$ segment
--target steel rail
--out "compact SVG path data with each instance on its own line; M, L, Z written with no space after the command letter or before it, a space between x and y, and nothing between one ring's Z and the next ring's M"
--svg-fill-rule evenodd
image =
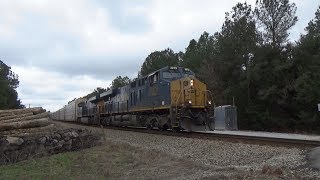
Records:
M274 146L293 147L302 148L307 148L320 146L320 141L312 140L291 139L287 138L276 138L272 137L254 136L243 135L229 134L207 133L203 132L193 132L181 131L177 132L171 131L163 131L156 129L152 129L132 127L105 126L81 124L74 122L57 121L60 122L70 124L75 124L86 127L93 127L103 129L108 129L126 131L136 132L149 134L153 134L171 136L187 138L193 138L207 140L216 140L232 142L236 143L253 144L265 145Z

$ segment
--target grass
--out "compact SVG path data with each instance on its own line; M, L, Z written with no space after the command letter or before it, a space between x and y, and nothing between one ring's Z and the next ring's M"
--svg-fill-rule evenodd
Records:
M26 161L21 162L5 166L0 166L0 179L44 179L49 178L54 176L59 179L63 177L68 171L77 157L77 153L72 152L70 153L65 153L43 158Z
M129 153L130 147L122 147L123 145L103 145L75 152L70 152L58 154L47 157L24 161L14 164L0 166L0 179L104 179L107 177L120 177L124 169L135 161L133 155Z
M117 144L110 142L106 142L102 145L79 151L62 153L46 157L19 162L15 164L5 165L0 166L0 179L82 179L152 179L157 178L164 179L182 176L195 172L200 167L196 167L188 161L181 160L157 151L149 151L124 144Z

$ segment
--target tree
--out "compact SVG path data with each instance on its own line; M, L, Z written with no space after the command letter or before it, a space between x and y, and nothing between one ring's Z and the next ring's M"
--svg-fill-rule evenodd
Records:
M209 33L205 32L204 32L197 41L193 39L190 42L187 48L185 53L182 57L182 60L181 65L190 69L197 74L199 71L202 64L206 61L210 59L213 47L214 39L214 37L209 35Z
M101 87L97 87L97 88L93 90L94 91L90 93L85 96L87 99L98 95L102 93L107 91L108 90L117 88L130 84L131 80L127 76L123 77L121 76L117 76L112 82L110 85L110 87L107 87L107 89Z
M179 53L174 53L174 51L172 49L168 48L162 51L156 51L151 53L145 60L142 66L140 72L142 77L143 76L147 75L150 73L166 66L178 66L180 57L179 58Z
M280 46L287 41L289 35L288 30L293 26L294 26L298 19L295 15L297 8L295 3L289 3L289 0L257 0L256 3L255 14L257 19L260 24L264 29L263 35L266 43L271 43L273 47Z
M315 18L309 22L307 28L306 26L307 36L311 36L315 37L315 38L320 36L320 5L315 14Z
M112 82L110 88L113 89L117 88L130 84L131 82L130 78L126 76L125 77L119 76L117 76Z
M96 96L102 93L108 91L106 90L110 88L108 88L106 89L101 87L97 87L97 88L93 90L94 91L90 93L85 96L87 99L88 99L92 97Z
M222 27L222 30L210 38L211 44L207 51L208 57L202 67L202 71L198 75L207 82L214 95L218 104L232 103L232 97L237 97L236 101L245 103L243 107L246 107L246 103L251 97L249 89L250 89L250 66L254 63L253 58L259 37L255 25L255 21L253 17L253 13L250 6L245 3L238 3L232 10L230 13L226 13L225 21ZM247 92L249 93L242 93Z
M9 109L20 108L24 108L24 104L23 106L18 98L18 94L16 91L16 89L19 85L18 75L11 71L11 67L7 66L5 63L0 60L0 109Z
M306 35L302 35L297 43L288 42L288 31L297 21L295 4L285 0L257 0L254 12L249 4L243 3L236 4L230 12L226 13L225 20L221 30L213 35L205 32L200 36L198 40L192 39L184 53L179 53L177 62L197 73L197 77L207 85L208 89L212 92L214 100L217 105L226 104L232 104L233 96L238 109L239 125L240 129L295 132L303 131L320 133L320 114L317 110L317 104L320 100L320 6L315 15L306 28ZM151 70L147 68L147 74L164 66L162 54L157 51L150 54L146 63L147 67L157 67ZM150 62L158 62L162 66L158 66ZM172 50L172 56L176 55Z
M310 131L316 131L320 134L320 115L317 111L317 105L320 101L320 80L319 82L320 76L320 6L315 14L315 18L311 20L306 28L307 34L302 36L301 37L294 52L294 69L296 73L296 77L295 81L293 85L295 94L294 99L297 111L295 113L300 119L297 123L296 128L303 129Z
M297 22L297 18L295 15L297 9L294 3L290 4L288 0L257 0L254 13L257 21L260 26L262 41L255 50L254 59L254 64L251 68L251 86L250 90L253 97L251 105L247 110L249 119L249 128L253 128L252 123L258 126L253 127L260 130L279 130L286 131L293 128L291 123L298 119L297 115L295 114L296 108L293 101L294 95L294 90L292 85L295 79L295 69L294 71L292 56L294 45L288 42L288 30Z

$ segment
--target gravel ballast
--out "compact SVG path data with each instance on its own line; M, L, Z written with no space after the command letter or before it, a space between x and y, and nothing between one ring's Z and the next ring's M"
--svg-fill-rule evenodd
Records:
M269 178L267 177L290 179L299 179L303 178L310 179L320 179L320 172L311 168L307 160L306 156L310 149L304 149L284 147L278 147L254 144L247 144L237 143L215 140L206 140L160 135L117 130L107 129L103 129L87 127L101 132L102 131L106 139L116 143L128 144L134 147L168 154L168 155L187 160L201 166L206 167L203 171L195 174L192 178L216 177L222 174L226 177L237 178ZM75 127L80 125L71 125ZM244 174L243 176L239 176L239 174Z
M297 148L275 147L252 144L230 143L232 142L206 140L168 136L130 132L107 129L106 138L115 142L127 143L133 146L151 150L156 150L170 154L174 156L191 160L209 166L213 166L217 168L225 167L248 171L261 171L265 168L281 169L285 173L301 175L304 177L320 177L320 173L309 168L306 159L306 153L309 151Z

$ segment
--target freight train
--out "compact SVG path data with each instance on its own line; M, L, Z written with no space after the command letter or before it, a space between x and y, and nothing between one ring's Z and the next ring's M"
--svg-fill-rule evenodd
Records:
M84 98L80 98L76 99L57 111L51 114L52 120L70 121L82 123L119 126L125 126L146 127L151 129L156 128L163 130L169 129L176 130L213 130L213 111L214 105L212 97L205 84L196 78L194 73L190 69L181 67L170 67L168 66L160 69L146 76L138 78L129 84L119 88L109 90L88 99Z

